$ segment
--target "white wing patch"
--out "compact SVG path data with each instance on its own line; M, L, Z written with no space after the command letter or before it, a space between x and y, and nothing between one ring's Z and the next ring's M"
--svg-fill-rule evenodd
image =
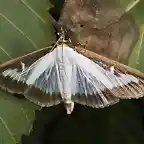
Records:
M144 81L140 80L132 75L128 74L124 74L120 72L113 67L109 70L105 69L102 65L102 63L94 62L82 55L78 53L71 48L64 44L65 45L60 45L51 52L42 57L34 63L29 67L23 67L21 72L16 69L7 69L1 74L5 77L9 77L13 80L20 81L27 84L29 87L32 86L38 88L45 93L60 92L62 98L72 98L75 102L86 105L96 107L104 107L118 102L119 98L138 98L143 96L144 92ZM116 70L118 75L114 74ZM75 95L79 94L79 96ZM80 95L84 95L83 97Z

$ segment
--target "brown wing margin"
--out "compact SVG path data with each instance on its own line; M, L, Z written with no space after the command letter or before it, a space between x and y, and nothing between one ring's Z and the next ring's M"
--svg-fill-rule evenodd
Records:
M80 94L73 95L72 98L73 101L80 104L92 107L93 108L102 108L107 107L111 105L115 104L119 102L119 98L114 97L112 93L107 89L106 90L102 92L107 101L105 102L97 92L96 96L95 94L91 95L87 95L87 96L83 94L80 95Z

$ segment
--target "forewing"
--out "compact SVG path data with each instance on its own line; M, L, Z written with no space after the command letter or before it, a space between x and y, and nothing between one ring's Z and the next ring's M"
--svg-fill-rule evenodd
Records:
M61 102L61 98L59 90L58 90L56 73L55 66L51 64L47 69L45 72L41 73L41 76L32 84L31 85L26 83L27 80L29 76L35 68L35 64L36 65L41 61L42 57L43 57L49 53L50 49L47 48L43 49L42 49L29 54L22 57L17 58L13 60L11 60L0 65L0 88L11 93L21 94L23 95L30 100L39 105L44 106L51 106L57 104L59 104ZM47 63L50 63L48 59ZM40 69L39 69L40 71L42 70Z
M115 61L109 59L105 57L103 57L99 55L84 49L79 47L76 48L77 52L78 52L88 58L91 59L91 62L93 61L98 68L101 73L104 76L102 76L100 81L104 87L107 88L114 97L121 98L129 99L132 98L138 98L143 97L144 93L144 73L142 73L135 69L129 67L125 65L119 63ZM97 76L93 73L92 77L93 76L95 76L98 80L99 75ZM92 63L89 63L89 65L93 65ZM97 73L96 69L95 68L95 73ZM105 82L108 81L108 83ZM94 78L93 79L94 81Z

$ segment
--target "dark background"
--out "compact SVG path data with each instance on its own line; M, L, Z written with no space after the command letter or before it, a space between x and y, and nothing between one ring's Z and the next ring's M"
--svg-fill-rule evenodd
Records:
M44 108L40 111L36 111L36 118L33 124L33 129L29 136L22 135L22 144L82 144L139 144L144 144L144 129L143 125L144 111L143 100L121 100L119 103L104 109L94 109L76 104L74 111L71 115L67 115L64 109L64 105L63 104L48 108ZM63 6L63 2L60 0L51 0L51 2L55 7L49 11L57 21L60 15L60 11Z
M33 125L33 130L29 136L22 136L22 144L78 144L82 143L87 144L144 144L143 119L143 114L144 108L140 100L123 100L117 104L107 108L101 109L94 109L86 107L79 105L75 105L75 111L70 115L66 115L63 104L54 107L48 108L43 108L40 112L36 112L36 119Z

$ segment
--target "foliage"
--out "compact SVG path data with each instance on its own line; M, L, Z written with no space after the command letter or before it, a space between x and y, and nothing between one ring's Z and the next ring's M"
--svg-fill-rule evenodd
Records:
M55 39L52 25L49 19L47 10L51 5L47 1L43 0L42 1L36 0L28 0L30 1L22 0L0 0L0 61L2 62L28 53L33 51L47 46L51 44ZM9 94L4 93L0 91L0 144L15 144L16 142L20 143L21 135L24 134L28 134L32 123L35 117L34 112L39 107L24 99L19 99Z

